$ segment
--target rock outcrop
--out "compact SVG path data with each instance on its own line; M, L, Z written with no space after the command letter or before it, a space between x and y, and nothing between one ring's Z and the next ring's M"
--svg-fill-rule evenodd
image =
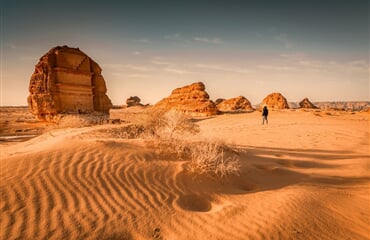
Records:
M218 110L222 112L227 112L246 111L252 111L254 110L249 100L242 96L240 96L238 97L225 100L218 104L217 105Z
M351 101L347 102L339 102L335 101L337 102L315 102L315 105L322 110L332 110L332 109L336 110L355 111L369 111L370 109L370 101L354 102Z
M102 70L97 63L77 48L72 48L65 46L58 46L53 48L47 53L41 57L35 68L30 80L29 89L28 104L30 111L40 119L45 119L58 113L68 113L72 112L85 113L95 111L108 112L112 105L111 101L106 94L107 91L104 79L101 73Z
M318 107L314 105L314 104L310 102L308 98L304 98L301 102L299 102L300 107L303 108L317 109Z
M226 100L227 99L221 98L219 98L215 100L215 104L217 105Z
M138 106L144 106L140 103L141 101L141 99L139 97L135 96L133 96L129 97L126 101L127 107Z
M173 90L170 96L163 99L153 106L156 108L168 109L173 109L189 114L193 116L208 116L217 114L218 112L217 108L214 102L210 101L208 93L205 90L205 85L201 82L196 83Z
M289 106L285 97L280 93L272 93L270 94L264 98L260 106L261 110L262 108L262 107L266 105L268 108L273 109L289 109Z

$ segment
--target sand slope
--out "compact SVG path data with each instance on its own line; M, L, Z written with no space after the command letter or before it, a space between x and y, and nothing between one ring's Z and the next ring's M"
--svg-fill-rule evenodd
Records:
M126 140L113 138L102 131L116 126L100 126L78 129L60 129L25 142L1 148L0 194L0 239L307 239L370 239L370 222L369 126L368 114L338 114L337 116L314 112L271 112L269 127L261 125L259 113L222 115L198 122L205 137L222 140L239 146L242 165L242 171L240 177L230 177L222 181L203 176L196 176L185 171L183 162L160 158L143 140Z

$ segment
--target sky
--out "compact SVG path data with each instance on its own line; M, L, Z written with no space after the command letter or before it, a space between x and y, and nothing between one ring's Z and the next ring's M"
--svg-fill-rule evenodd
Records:
M236 1L201 1L145 1L141 0L129 1L81 1L1 0L0 36L1 56L0 106L27 105L29 80L40 57L53 47L65 45L79 48L100 65L108 89L107 94L114 105L123 105L129 96L139 96L144 104L153 104L170 94L172 89L196 82L204 82L211 99L245 96L254 104L260 103L265 96L273 92L281 92L290 102L299 101L306 97L313 101L369 101L369 0L286 1L282 0Z

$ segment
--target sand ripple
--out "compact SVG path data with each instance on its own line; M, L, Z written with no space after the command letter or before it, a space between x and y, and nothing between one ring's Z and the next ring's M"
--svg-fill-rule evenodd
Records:
M340 239L345 239L350 236L354 239L365 239L369 236L367 231L369 215L367 190L369 179L365 177L351 178L329 178L324 173L336 170L340 172L351 163L348 159L358 159L363 156L350 154L337 156L327 153L322 163L309 162L309 157L306 153L295 150L292 154L288 151L280 151L278 155L274 149L247 148L241 156L243 164L241 177L229 178L221 182L208 177L197 177L183 170L184 163L160 158L141 142L118 139L108 139L95 135L87 128L81 138L81 130L63 132L53 136L42 136L38 139L18 144L16 149L5 151L1 160L0 205L0 239L208 239L333 239L333 234ZM317 171L310 175L308 171Z

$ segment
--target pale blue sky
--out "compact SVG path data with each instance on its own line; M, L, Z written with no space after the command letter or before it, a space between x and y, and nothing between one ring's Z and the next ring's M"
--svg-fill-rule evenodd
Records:
M170 94L174 88L198 81L204 82L211 99L234 97L240 95L247 97L253 104L257 104L270 92L280 92L290 101L299 101L307 96L313 101L369 100L369 1L364 0L348 1L216 1L124 1L118 3L107 1L32 1L2 0L1 5L1 105L26 105L30 77L39 58L51 48L58 45L78 47L92 58L102 67L108 90L108 95L115 105L123 104L129 96L138 95L144 103L154 103Z

